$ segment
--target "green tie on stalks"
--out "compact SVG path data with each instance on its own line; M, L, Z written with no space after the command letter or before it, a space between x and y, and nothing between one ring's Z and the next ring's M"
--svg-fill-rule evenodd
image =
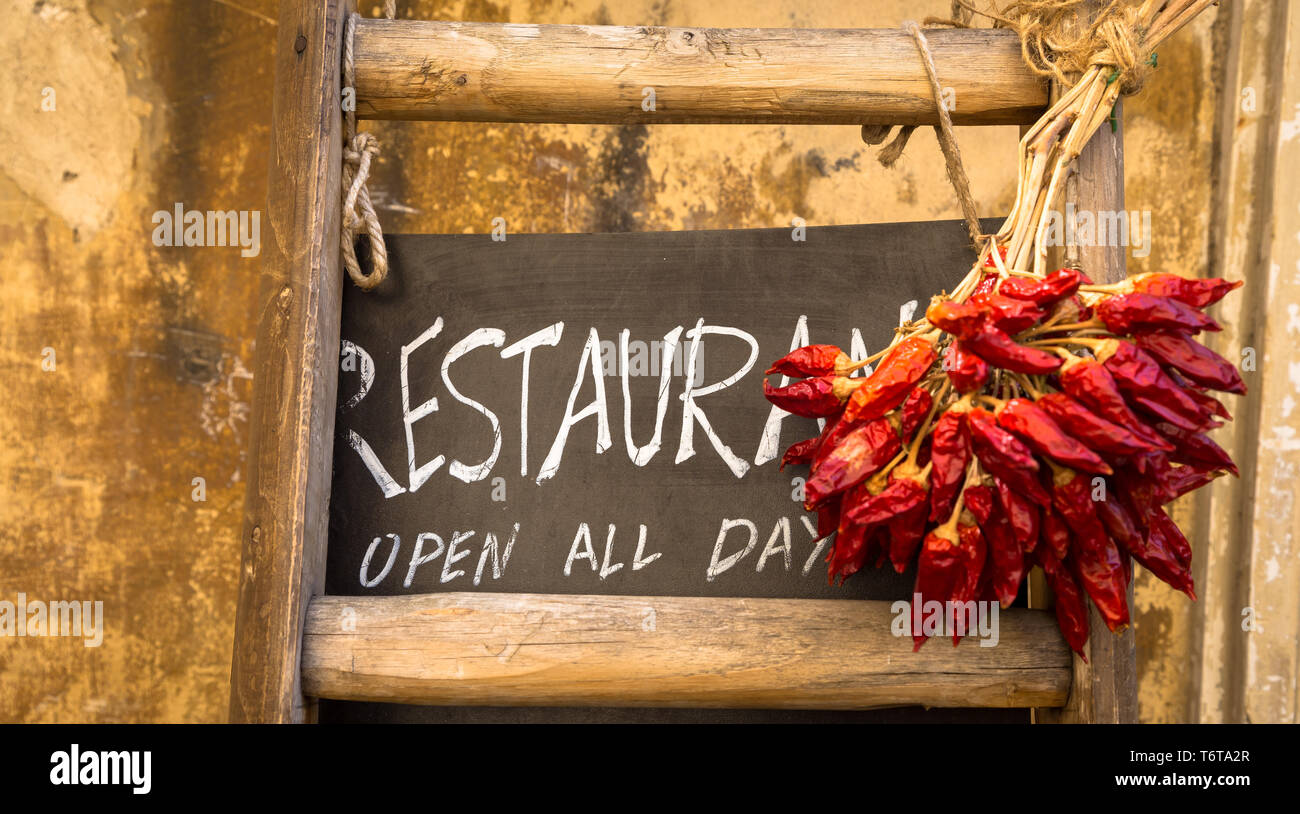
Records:
M763 382L767 400L795 415L827 419L821 435L791 445L780 464L808 464L804 507L817 512L820 537L836 533L828 558L830 581L888 561L900 572L917 562L915 593L924 601L1014 601L1030 566L1040 565L1053 591L1058 624L1069 646L1081 654L1088 635L1087 594L1112 632L1124 629L1131 619L1126 597L1133 559L1194 600L1189 543L1165 511L1163 505L1238 467L1206 433L1232 417L1210 390L1244 395L1246 388L1235 367L1193 337L1221 328L1202 311L1241 284L1218 279L1190 279L1158 272L1111 285L1094 285L1079 270L1063 269L1045 275L1008 271L992 258L950 297L936 297L923 320L878 355L856 362L835 346L812 345L792 351L768 371L802 379L780 389ZM879 358L879 365L865 378L849 375Z

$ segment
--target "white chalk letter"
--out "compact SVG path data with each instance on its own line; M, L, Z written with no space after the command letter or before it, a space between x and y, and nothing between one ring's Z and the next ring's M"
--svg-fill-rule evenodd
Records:
M408 455L409 487L411 492L416 492L444 462L444 456L439 455L417 468L415 461L415 453L412 429L414 422L438 410L438 402L436 397L431 397L412 411L410 407L408 362L410 354L420 346L436 337L443 327L443 320L439 316L430 328L423 333L411 344L402 346L400 354L400 381L404 424Z
M568 398L565 416L550 450L543 463L536 479L538 484L553 477L558 471L567 438L572 427L593 413L597 419L597 436L595 451L600 455L612 445L608 416L603 375L601 370L599 354L600 342L597 331L593 326L583 350L574 384ZM594 380L595 396L593 401L577 413L572 411L588 370Z
M734 454L712 428L704 412L696 403L696 399L722 390L739 380L751 369L757 359L759 350L758 343L751 334L735 328L723 326L705 326L701 318L687 336L692 340L686 370L686 388L680 397L683 402L683 416L679 448L675 462L681 463L694 456L693 431L696 421L700 424L716 451L737 478L743 477L749 468L749 464ZM697 389L694 383L695 373L701 341L706 334L717 334L735 336L750 344L749 358L743 366L729 377L713 384Z

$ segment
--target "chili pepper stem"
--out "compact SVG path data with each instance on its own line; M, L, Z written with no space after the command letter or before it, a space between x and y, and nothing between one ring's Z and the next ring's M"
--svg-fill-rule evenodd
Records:
M849 366L845 372L851 372L859 369L873 362L887 354L894 347L891 345L874 354L871 355L861 360L855 360L848 362Z
M1100 338L1093 338L1072 336L1032 341L1024 343L1025 345L1044 348L1050 350L1063 345L1080 345L1095 350L1108 340Z
M870 478L874 481L879 479L879 483L883 484L888 482L888 478L891 472L905 460L907 459L907 450L902 450L885 466Z
M1095 329L1105 329L1105 325L1099 320L1089 320L1083 322L1056 324L1047 323L1024 331L1019 337L1026 338L1047 333Z
M1026 393L1036 400L1042 396L1042 393L1039 389L1035 388L1028 377L1021 374L1015 374L1015 378L1017 382Z
M945 379L939 389L934 395L929 413L922 425L918 428L913 441L907 451L907 458L909 462L914 462L924 438L928 436L935 418L950 386L950 382Z

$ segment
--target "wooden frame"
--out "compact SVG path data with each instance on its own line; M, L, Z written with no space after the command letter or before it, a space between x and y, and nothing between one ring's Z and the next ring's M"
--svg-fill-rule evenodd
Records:
M1046 717L1069 721L1135 721L1132 637L1092 636L1089 665L1069 655L1048 612L1015 610L1003 614L1004 641L997 649L932 647L912 655L909 641L886 635L888 602L475 594L374 597L322 597L336 398L342 277L339 262L341 36L351 0L285 0L279 22L267 255L257 346L252 448L232 675L231 716L234 721L298 722L315 720L314 697L459 704L864 708L902 704L1060 708ZM913 46L902 32L734 30L541 26L365 20L355 36L358 112L365 117L502 121L631 122L933 123L932 100ZM968 30L931 33L939 74L960 83L958 124L1031 123L1046 102L1047 90L1021 63L1013 34ZM1122 208L1122 159L1119 139L1104 128L1081 155L1076 205L1096 210ZM1084 259L1111 279L1124 276L1122 248ZM642 109L641 87L657 87L657 113ZM618 82L605 78L614 63L628 69ZM647 606L655 610L656 625L643 625Z

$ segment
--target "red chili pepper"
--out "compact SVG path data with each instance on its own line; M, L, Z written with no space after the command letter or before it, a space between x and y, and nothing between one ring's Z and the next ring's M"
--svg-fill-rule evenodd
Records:
M1013 435L997 425L996 418L986 410L975 408L968 413L966 423L973 451L985 469L990 473L1006 481L1010 486L1040 505L1050 505L1051 498L1036 477L1039 469L1038 463L1029 449Z
M965 348L963 343L958 340L949 345L943 357L942 367L957 392L963 394L979 391L987 382L990 372L989 366L982 358Z
M992 324L986 323L974 333L964 339L965 345L972 351L993 365L1014 372L1033 375L1046 375L1054 372L1061 367L1063 361L1054 354L1017 343L1009 335Z
M938 522L949 516L956 501L972 454L965 428L966 412L949 409L941 415L935 424L931 436L931 502L930 521Z
M1044 307L1070 296L1074 295L1082 281L1082 275L1078 270L1065 268L1051 272L1042 280L1024 277L1011 277L1004 279L997 292L1005 296L1029 301Z
M898 406L912 390L917 381L928 371L936 358L932 342L924 337L912 337L901 342L882 359L877 369L868 378L852 380L861 384L852 393L845 410L845 418L850 421L875 419Z
M861 424L854 422L845 421L841 412L839 416L828 417L825 425L819 437L821 441L814 453L811 463L811 469L814 473L825 459L844 438Z
M1067 644L1087 662L1083 649L1087 641L1089 633L1089 617L1082 590L1072 574L1074 569L1072 563L1060 561L1043 546L1039 551L1037 562L1042 566L1054 596L1054 608L1059 627Z
M1196 384L1223 392L1245 394L1247 389L1236 368L1224 358L1198 341L1185 334L1176 332L1150 332L1136 335L1133 339L1134 343L1164 365L1176 369L1188 379Z
M837 376L822 376L801 380L784 387L774 388L764 378L764 395L770 402L792 414L812 418L821 418L831 416L841 409L845 399L864 380Z
M1148 424L1169 423L1192 432L1214 429L1223 425L1207 412L1203 412L1199 419L1190 419L1171 408L1168 403L1163 403L1150 397L1129 394L1131 403ZM1195 399L1186 396L1187 402L1196 403ZM1197 404L1199 410L1201 405Z
M1175 462L1219 469L1224 469L1239 477L1239 470L1228 453L1204 433L1196 432L1188 432L1165 422L1156 424L1156 429L1172 441L1176 448L1168 453L1168 457Z
M1128 460L1132 467L1153 485L1157 494L1161 495L1163 480L1171 468L1168 453L1161 451L1147 451L1133 456Z
M1048 316L1048 320L1055 324L1070 324L1087 321L1093 317L1093 309L1084 303L1078 294L1058 301L1053 307Z
M958 538L955 554L958 558L948 600L957 603L971 602L980 596L982 585L986 584L985 567L987 546L974 517L970 511L963 509L957 517L956 533ZM962 636L971 631L957 628L952 631L954 647L958 645ZM954 620L967 618L960 611L954 615ZM946 530L951 526L939 527Z
M927 488L919 478L906 476L894 476L881 492L872 495L860 486L850 492L850 497L841 515L841 529L850 524L873 526L882 524L894 517L926 503L929 497Z
M968 301L961 303L945 300L931 304L926 311L926 319L936 327L960 339L964 339L974 335L989 323L992 315L989 309Z
M903 573L912 561L925 535L927 526L928 506L925 502L892 518L887 524L889 558L897 573Z
M1035 404L1055 420L1060 428L1092 449L1102 453L1117 456L1127 456L1150 450L1152 447L1124 428L1097 415L1077 400L1062 392L1054 392L1039 397Z
M775 362L766 372L766 376L777 372L792 377L814 377L834 374L847 376L847 369L851 359L837 346L825 344L817 344L798 348Z
M888 555L889 542L886 525L896 511L905 508L909 488L923 488L914 477L909 484L897 479L888 485L879 479L869 479L848 490L843 495L836 540L828 556L828 580L833 583L837 575L842 582L868 563L880 564ZM927 497L923 494L917 503L924 505Z
M817 509L817 541L823 539L836 532L838 528L843 499L843 494L832 497L823 502Z
M1006 481L995 477L994 483L1003 512L1007 519L1016 541L1025 553L1032 552L1036 546L1040 531L1040 510L1033 502L1013 489Z
M1064 366L1059 377L1062 387L1066 393L1093 409L1104 418L1127 429L1152 448L1169 450L1173 446L1152 428L1141 421L1128 405L1110 372L1099 361L1077 357Z
M1003 262L1002 265L1006 266L1006 260L1009 246L999 246L995 249ZM997 269L997 264L994 259L992 253L984 259L983 268ZM996 277L996 272L990 275Z
M999 425L1015 434L1023 440L1035 451L1067 466L1094 474L1110 474L1112 470L1097 454L1065 432L1048 414L1029 399L1013 398L1002 403L997 409L996 414Z
M1117 500L1095 501L1094 507L1112 539L1155 576L1195 600L1193 581L1189 571L1173 552L1163 546L1160 538L1147 539L1128 510Z
M1033 303L1026 300L990 293L977 293L971 295L970 302L989 310L994 325L1008 334L1015 334L1025 330L1041 321L1047 315L1046 311Z
M1166 503L1208 484L1224 474L1225 470L1190 464L1171 468L1166 477L1165 484Z
M1159 546L1171 552L1186 570L1190 567L1193 553L1189 542L1175 523L1162 508L1158 508L1146 517L1147 529L1147 539L1150 544Z
M1117 490L1141 528L1146 529L1148 525L1147 518L1160 510L1165 498L1158 484L1151 478L1140 473L1133 468L1118 468L1111 480L1118 486Z
M1039 549L1047 548L1057 560L1063 560L1068 556L1070 545L1070 534L1068 525L1058 512L1051 508L1043 508L1040 535L1042 544Z
M1165 420L1189 430L1198 430L1208 417L1207 413L1174 382L1148 354L1130 343L1120 340L1110 339L1103 342L1097 353L1098 358L1130 401Z
M920 551L914 593L919 595L921 602L931 601L946 602L951 598L964 576L966 557L961 549L959 534L954 526L946 525L935 528L925 537ZM919 650L926 640L926 635L914 633L914 650ZM913 607L913 615L919 615L919 611Z
M869 553L867 542L868 536L874 534L877 528L863 524L847 522L846 512L842 512L839 527L827 558L828 562L828 584L834 584L838 575L841 583L861 568ZM844 502L848 507L859 498L858 492L866 494L866 490L860 486L855 488L845 495Z
M1181 379L1175 371L1170 370L1169 374L1179 385L1185 394L1198 404L1209 415L1202 429L1216 429L1223 426L1223 422L1216 419L1232 420L1232 415L1218 399L1208 394L1206 390L1197 387Z
M965 488L965 506L975 518L988 547L989 559L991 563L993 588L1002 607L1009 607L1016 599L1024 572L1023 550L1016 539L1008 520L995 501L993 488L983 485L976 485Z
M888 560L890 543L888 525L877 527L868 535L868 552L867 561L872 563L874 568L879 568Z
M1135 293L1111 296L1101 301L1095 311L1111 333L1122 334L1167 330L1196 333L1203 330L1218 331L1222 328L1211 318L1199 311L1175 299L1142 293Z
M909 441L928 415L933 405L933 397L930 392L922 388L915 388L907 397L901 408L901 429L904 438Z
M1129 624L1129 612L1127 604L1127 579L1124 565L1114 542L1109 538L1094 509L1088 478L1073 470L1053 465L1053 506L1067 523L1072 533L1071 558L1075 564L1082 584L1110 629L1114 631L1122 629Z
M1169 297L1191 306L1203 308L1218 301L1230 291L1243 285L1242 281L1229 282L1221 278L1191 279L1168 273L1149 273L1133 279L1133 289L1138 292L1159 296Z
M979 585L986 561L987 544L971 512L963 509L957 527L962 558L961 578L956 582L951 599L956 602L968 602L977 598ZM954 635L954 646L961 637Z
M972 299L975 295L996 293L996 286L999 279L999 274L995 271L990 273L985 273L977 283L972 292ZM986 261L985 266L987 267L992 266L990 262Z
M897 433L887 419L877 419L857 426L840 441L812 472L805 485L805 507L812 510L829 497L853 487L888 463L901 450L901 442Z
M821 441L820 436L793 443L784 453L778 468L779 472L787 465L808 464Z

